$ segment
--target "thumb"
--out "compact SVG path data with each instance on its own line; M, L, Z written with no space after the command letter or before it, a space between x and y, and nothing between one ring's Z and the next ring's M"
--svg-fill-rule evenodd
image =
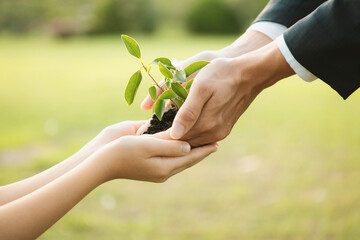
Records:
M170 136L174 139L179 139L182 137L191 129L198 119L205 104L211 96L210 91L203 91L199 88L203 88L200 86L202 85L194 84L190 91L188 96L186 100L182 106L179 110L175 118L171 129L170 130ZM196 78L194 82L195 84Z

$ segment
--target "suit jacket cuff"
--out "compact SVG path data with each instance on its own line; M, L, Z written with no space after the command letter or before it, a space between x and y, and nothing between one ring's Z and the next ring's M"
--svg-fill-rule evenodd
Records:
M314 80L318 78L314 75L298 62L290 51L284 39L284 37L282 33L279 37L277 37L275 41L281 52L284 57L290 66L299 77L308 82L314 81Z
M278 23L266 21L260 21L251 25L247 30L248 31L250 31L251 30L260 32L266 35L272 39L273 40L274 40L279 36L284 33L287 29L287 27Z

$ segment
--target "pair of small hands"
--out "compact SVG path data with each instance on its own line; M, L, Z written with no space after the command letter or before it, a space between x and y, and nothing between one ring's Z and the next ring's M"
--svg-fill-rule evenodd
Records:
M180 140L172 140L166 131L155 135L145 135L137 136L136 133L140 126L144 125L144 121L127 121L107 127L96 137L89 143L80 150L78 154L90 155L89 160L102 172L104 181L108 181L114 179L128 179L155 182L163 182L173 175L186 169L197 163L210 154L217 150L217 144L212 144L192 149L188 143Z

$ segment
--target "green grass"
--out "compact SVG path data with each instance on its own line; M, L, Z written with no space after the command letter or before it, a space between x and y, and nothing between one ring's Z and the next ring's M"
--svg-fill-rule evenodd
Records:
M345 101L321 81L306 83L295 76L280 82L273 87L264 91L240 119L229 137L221 143L219 151L198 165L162 184L156 184L126 181L114 181L99 188L93 192L44 235L42 239L241 239L316 239L321 240L360 239L360 164L359 91ZM38 172L71 155L107 125L129 119L146 119L151 114L138 109L142 98L146 94L146 87L140 91L133 106L128 107L123 97L126 81L138 68L136 59L127 53L119 37L110 37L59 41L38 37L15 38L3 37L0 42L0 160L8 151L24 153L13 163L0 164L0 184L7 184ZM149 37L135 36L142 48L146 62L158 56L165 56L183 59L204 49L218 49L232 42L234 37L207 37L175 36L164 34ZM44 127L50 118L50 124L59 129L52 134L47 134ZM106 202L115 203L111 208L107 208ZM151 85L149 80L143 79L146 84Z

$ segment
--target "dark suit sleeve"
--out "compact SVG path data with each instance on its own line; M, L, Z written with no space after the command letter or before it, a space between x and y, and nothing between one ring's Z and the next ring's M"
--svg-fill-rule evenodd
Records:
M257 17L254 22L267 21L278 23L283 25L289 28L298 21L306 16L316 9L319 6L327 0L271 0L266 6L262 12Z
M309 71L328 84L340 94L345 99L360 87L360 0L329 0L324 3L313 12L295 24L284 33L284 39L295 59Z

